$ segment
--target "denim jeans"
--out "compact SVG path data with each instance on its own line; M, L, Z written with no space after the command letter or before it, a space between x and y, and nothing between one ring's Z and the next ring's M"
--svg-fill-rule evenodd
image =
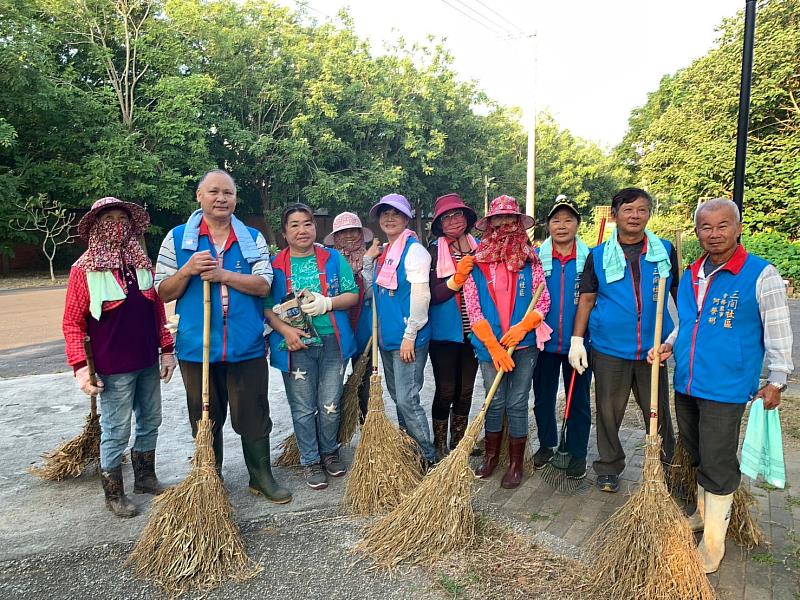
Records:
M486 432L496 433L502 430L504 412L508 416L509 430L509 437L520 438L528 436L528 405L533 373L536 364L539 351L533 346L515 351L513 355L515 367L511 372L504 375L487 412L485 426ZM481 361L480 364L484 387L487 394L491 387L497 373L492 362Z
M157 363L151 367L128 373L108 375L98 374L105 385L100 397L100 423L101 427L100 458L101 469L105 471L112 470L119 466L130 438L131 426L131 415L135 413L136 427L133 449L139 452L146 452L156 448L159 427L162 421L160 379L160 371Z
M304 350L292 352L290 359L290 372L282 373L301 458L301 465L320 463L321 455L335 453L339 447L337 439L340 420L340 402L342 394L345 365L336 336L332 334L322 337L322 346L310 346Z
M428 344L415 348L415 361L407 364L400 359L400 350L392 351L381 350L381 354L388 391L396 405L399 423L417 443L425 459L431 461L435 460L435 451L432 444L429 426L425 412L421 405L419 396L424 380L424 371L428 354Z

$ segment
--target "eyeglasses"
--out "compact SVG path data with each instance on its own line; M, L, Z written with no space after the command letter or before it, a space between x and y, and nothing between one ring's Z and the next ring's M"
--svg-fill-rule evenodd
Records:
M461 209L453 212L446 214L441 217L442 222L448 222L454 220L459 219L464 217L464 213Z

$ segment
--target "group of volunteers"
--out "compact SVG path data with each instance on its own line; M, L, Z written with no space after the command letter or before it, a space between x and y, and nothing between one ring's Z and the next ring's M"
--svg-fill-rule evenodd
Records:
M582 217L575 203L560 195L547 214L548 238L536 249L527 233L535 224L509 195L495 198L482 219L455 192L436 199L428 248L408 226L413 214L409 201L400 194L385 195L368 213L388 243L382 245L374 232L348 211L335 216L332 233L319 243L313 210L300 202L284 207L280 228L287 247L271 258L264 236L235 217L238 190L231 175L214 169L200 179L196 194L199 208L164 238L155 268L142 247L149 216L141 206L113 198L99 199L81 221L78 232L89 246L71 270L63 323L68 361L83 392L101 395L101 476L107 507L119 517L137 513L124 491L121 466L134 412L136 431L131 453L135 493L159 494L164 489L155 475L155 448L161 417L160 386L180 367L193 434L202 412L203 283L211 283L210 405L217 470L222 478L224 424L228 413L241 442L251 491L279 504L293 497L272 475L270 456L269 363L281 372L307 485L317 490L347 472L337 442L344 377L349 363L365 352L377 313L377 340L386 383L401 428L415 441L422 463L430 467L445 457L464 438L479 368L486 393L500 370L505 372L486 416L484 454L476 476L490 478L498 465L505 420L509 439L509 463L500 483L505 489L520 486L529 429L529 396L532 388L538 448L533 457L536 470L548 465L557 444L556 401L560 377L573 384L566 440L568 478L584 479L591 426L590 383L595 374L597 458L593 464L599 490L616 493L626 460L619 433L631 391L648 424L657 288L662 277L678 309L674 324L665 302L660 361L674 355L675 408L680 438L697 468L698 504L689 521L694 530L706 529L699 549L708 572L716 571L723 554L732 497L741 480L737 455L740 425L747 401L762 396L767 410L777 406L792 367L792 337L784 285L776 269L740 246L741 218L735 203L719 198L699 205L694 222L703 254L680 279L675 247L647 229L653 201L645 190L626 187L613 197L610 210L617 230L593 249L576 236ZM658 411L664 466L667 473L675 446L666 369L660 370ZM434 376L431 426L420 399L429 355ZM89 334L98 376L93 385L82 343ZM163 305L173 300L178 317L173 339ZM364 381L358 395L362 419L367 412L368 386ZM765 354L769 373L766 384L758 384Z

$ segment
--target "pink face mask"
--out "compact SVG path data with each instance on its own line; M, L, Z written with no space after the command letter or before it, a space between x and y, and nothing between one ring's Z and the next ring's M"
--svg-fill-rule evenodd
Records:
M466 227L466 218L462 215L442 222L442 231L446 237L453 239L457 239L465 233Z

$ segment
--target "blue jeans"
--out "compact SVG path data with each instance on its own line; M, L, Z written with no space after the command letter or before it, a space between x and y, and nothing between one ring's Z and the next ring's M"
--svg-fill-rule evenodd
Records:
M428 354L428 344L415 348L415 361L407 364L400 359L400 350L392 351L381 350L381 354L388 391L396 405L399 423L417 443L425 459L431 461L435 460L435 451L432 444L429 426L425 412L420 402L420 391L424 382L424 371Z
M304 350L291 352L290 361L290 372L282 374L292 416L294 431L297 439L302 465L320 463L321 455L335 453L339 447L337 439L340 419L340 403L343 387L344 370L345 366L336 336L332 334L321 337L323 346L312 346Z
M568 392L573 369L568 363L568 355L545 352L540 352L533 375L534 410L540 447L555 447L559 443L556 410L556 400L559 381L559 377L563 375L565 394ZM591 368L587 368L582 375L576 375L569 416L567 420L566 441L566 449L574 458L586 458L591 426L590 389L592 374Z
M528 404L533 372L536 364L539 351L533 346L514 351L513 358L515 365L514 370L504 375L487 412L485 426L486 432L496 433L502 430L504 412L508 416L509 430L509 437L520 438L528 436ZM492 385L497 373L492 362L481 361L480 364L484 387L487 394Z
M146 452L156 448L159 427L162 421L160 379L160 371L157 363L151 367L128 373L108 375L99 374L104 386L100 399L100 423L101 427L100 458L101 469L105 471L112 470L120 466L123 454L129 441L131 429L131 414L135 414L136 425L135 440L133 447L137 452Z

